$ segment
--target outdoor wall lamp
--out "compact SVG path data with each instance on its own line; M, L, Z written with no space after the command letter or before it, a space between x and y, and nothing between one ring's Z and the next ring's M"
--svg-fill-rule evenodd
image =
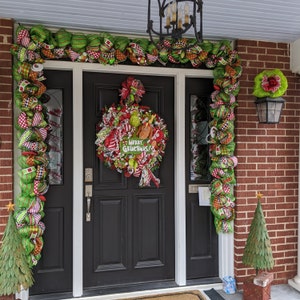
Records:
M265 123L270 124L275 123L279 123L280 118L281 114L285 101L282 97L273 98L269 97L266 97L262 98L257 98L255 102L256 105L259 122L260 123Z

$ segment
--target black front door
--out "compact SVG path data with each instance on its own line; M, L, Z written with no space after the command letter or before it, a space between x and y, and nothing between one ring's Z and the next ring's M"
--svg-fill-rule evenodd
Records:
M212 214L209 206L199 206L198 187L207 188L210 182L209 165L210 165L208 147L206 139L208 132L208 123L210 119L209 109L210 101L210 95L213 90L213 79L186 78L186 188L186 192L187 246L187 279L199 279L218 278L219 269L218 266L218 237L215 230Z
M49 175L49 189L46 195L46 201L44 206L45 216L42 220L46 224L46 229L44 235L44 246L42 252L42 258L34 269L34 278L35 282L30 291L31 295L38 294L68 292L72 292L72 238L73 234L72 225L73 203L73 154L72 105L72 71L55 71L45 70L47 93L50 99L45 104L48 112L47 115L48 122L51 128L48 135Z
M84 242L83 246L84 260L84 289L124 286L130 286L130 284L157 282L165 280L174 280L174 161L173 157L174 137L173 126L174 102L174 87L173 78L135 75L135 78L141 80L144 85L146 92L140 104L148 106L165 120L169 134L165 155L157 175L161 180L160 187L139 187L139 178L132 177L128 178L114 170L109 169L96 157L96 124L100 121L102 108L120 102L119 91L122 83L130 75L86 72L84 76L84 94L83 98L84 108L83 116L84 120L84 169L87 175L84 186L92 185L91 210L91 221L86 220L87 198L83 194L84 208ZM92 176L88 175L91 170Z

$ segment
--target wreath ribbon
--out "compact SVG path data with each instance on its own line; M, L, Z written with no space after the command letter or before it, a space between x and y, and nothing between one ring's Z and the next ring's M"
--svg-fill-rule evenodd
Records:
M152 181L158 188L161 180L155 176L153 171L158 168L165 152L166 143L168 134L164 121L157 114L153 112L147 107L138 105L145 92L144 86L141 81L129 76L122 84L120 92L120 105L113 104L108 108L104 108L102 119L98 125L97 137L95 143L97 146L97 155L109 168L114 169L128 177L132 176L136 177L140 177L139 186L141 187L150 186Z

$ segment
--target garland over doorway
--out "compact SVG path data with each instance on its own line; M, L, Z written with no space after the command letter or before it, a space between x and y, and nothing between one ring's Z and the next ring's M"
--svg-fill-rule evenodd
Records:
M72 33L64 29L53 32L40 25L29 28L20 25L16 32L16 43L12 45L11 52L16 59L13 70L14 78L17 82L17 88L15 92L15 104L20 110L16 125L18 130L18 147L21 151L18 161L21 169L19 172L21 193L15 199L16 209L14 215L30 267L37 264L43 244L42 236L45 228L42 219L44 215L43 209L46 199L44 195L48 189L48 173L47 136L51 128L47 121L47 113L43 103L46 99L43 71L43 64L45 60L70 60L74 62L81 62L98 63L110 65L121 64L134 64L138 65L204 68L213 69L214 81L214 91L211 96L211 112L210 133L207 139L210 145L211 173L213 179L211 183L211 210L215 217L215 224L217 232L233 232L232 221L235 215L235 202L233 187L235 183L234 169L237 164L237 159L234 155L235 146L234 137L234 110L237 105L236 98L239 91L239 78L242 72L238 53L232 49L229 41L208 42L198 43L192 39L181 39L177 41L166 40L156 45L143 38L132 39L110 35L106 33L90 34Z

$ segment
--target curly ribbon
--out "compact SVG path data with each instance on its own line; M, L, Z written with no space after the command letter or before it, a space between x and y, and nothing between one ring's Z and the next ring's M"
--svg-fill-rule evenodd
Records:
M129 76L126 81L125 80L122 84L122 88L120 91L120 97L121 97L120 101L122 105L124 104L131 105L134 103L138 103L142 100L141 99L145 93L145 90L143 85L140 80L134 79L133 77Z

